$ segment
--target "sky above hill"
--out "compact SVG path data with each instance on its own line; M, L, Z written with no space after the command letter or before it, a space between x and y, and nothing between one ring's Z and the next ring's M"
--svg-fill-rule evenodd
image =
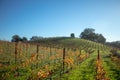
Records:
M33 36L54 37L59 36L70 36L70 33L74 33L76 37L79 37L80 33L86 28L94 28L96 33L102 33L103 35L107 40L108 41L113 41L120 40L120 0L0 0L0 39L5 40L11 40L11 38L14 34L18 34L21 37L26 36L28 39L32 37Z

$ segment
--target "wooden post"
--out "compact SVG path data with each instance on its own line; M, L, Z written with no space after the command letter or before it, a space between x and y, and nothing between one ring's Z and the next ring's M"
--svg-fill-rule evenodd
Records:
M37 54L36 57L37 62L36 67L37 69L38 67L38 57L39 49L39 45L37 43L36 54Z
M27 58L28 50L28 43L26 43L26 56Z
M79 53L81 56L81 50L80 48Z
M17 51L18 47L18 42L15 42L15 65L17 62L17 53L18 55Z
M100 55L99 50L98 48L98 55L97 59L99 60L100 59Z
M37 47L36 51L37 55L36 59L38 60L38 56L39 50L39 45L37 45Z
M8 46L7 50L8 48L7 52L12 53L11 52L10 47L10 43L8 41L7 46ZM11 61L9 57L8 62L8 64L10 64L10 60ZM6 54L9 55L8 53Z
M64 59L65 61L65 48L63 48L63 74L64 72L65 64Z
M51 45L50 48L50 57L51 55L51 51L52 53L51 49Z
M81 49L79 49L79 55L77 57L77 62L76 60L78 66L79 62L80 64L80 59L79 61L81 53Z

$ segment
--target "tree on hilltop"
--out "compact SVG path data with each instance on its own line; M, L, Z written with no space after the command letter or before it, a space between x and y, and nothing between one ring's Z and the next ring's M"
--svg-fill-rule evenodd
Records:
M11 42L17 42L21 41L21 37L20 39L19 35L13 35L12 38Z
M23 42L27 42L29 40L25 37L22 38L18 35L13 35L11 41L12 42L17 42L22 41Z
M79 37L82 39L85 39L97 42L101 43L105 43L106 41L106 40L102 34L95 33L95 29L91 28L85 28L87 29L83 29L85 30L81 33Z
M75 38L75 34L73 33L71 33L70 36L71 38Z
M22 42L27 42L29 40L25 37L23 37L22 40Z

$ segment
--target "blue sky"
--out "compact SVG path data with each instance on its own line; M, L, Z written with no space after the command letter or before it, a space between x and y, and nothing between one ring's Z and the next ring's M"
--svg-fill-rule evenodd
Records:
M57 36L70 36L70 33L75 33L75 36L78 37L82 31L86 28L94 28L96 33L102 33L108 41L113 41L120 40L120 36L119 38L120 32L120 0L0 0L0 39L11 40L11 38L14 34L18 34L21 37L25 36L29 39L30 38L33 36L54 37Z

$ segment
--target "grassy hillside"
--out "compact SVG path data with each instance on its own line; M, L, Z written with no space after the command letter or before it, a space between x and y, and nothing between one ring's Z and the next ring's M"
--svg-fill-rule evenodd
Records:
M119 76L120 72L120 64L116 64L120 62L119 56L118 58L116 54L115 56L109 51L113 48L112 47L86 40L77 38L67 38L64 37L60 38L52 38L42 39L41 41L25 43L20 43L22 42L16 43L6 42L0 41L0 79L3 80L103 80L119 80L120 78Z
M83 46L86 47L85 45L87 45L87 48L89 44L89 48L91 46L95 48L98 48L99 46L99 48L105 45L101 44L91 41L83 39L77 38L63 37L56 37L54 38L44 38L40 40L36 41L30 41L30 43L39 43L46 46L54 46L52 47L57 46L61 47L59 46L63 47L66 47L73 48L71 47L76 48L80 48L81 47L82 49ZM105 47L107 47L106 45Z

